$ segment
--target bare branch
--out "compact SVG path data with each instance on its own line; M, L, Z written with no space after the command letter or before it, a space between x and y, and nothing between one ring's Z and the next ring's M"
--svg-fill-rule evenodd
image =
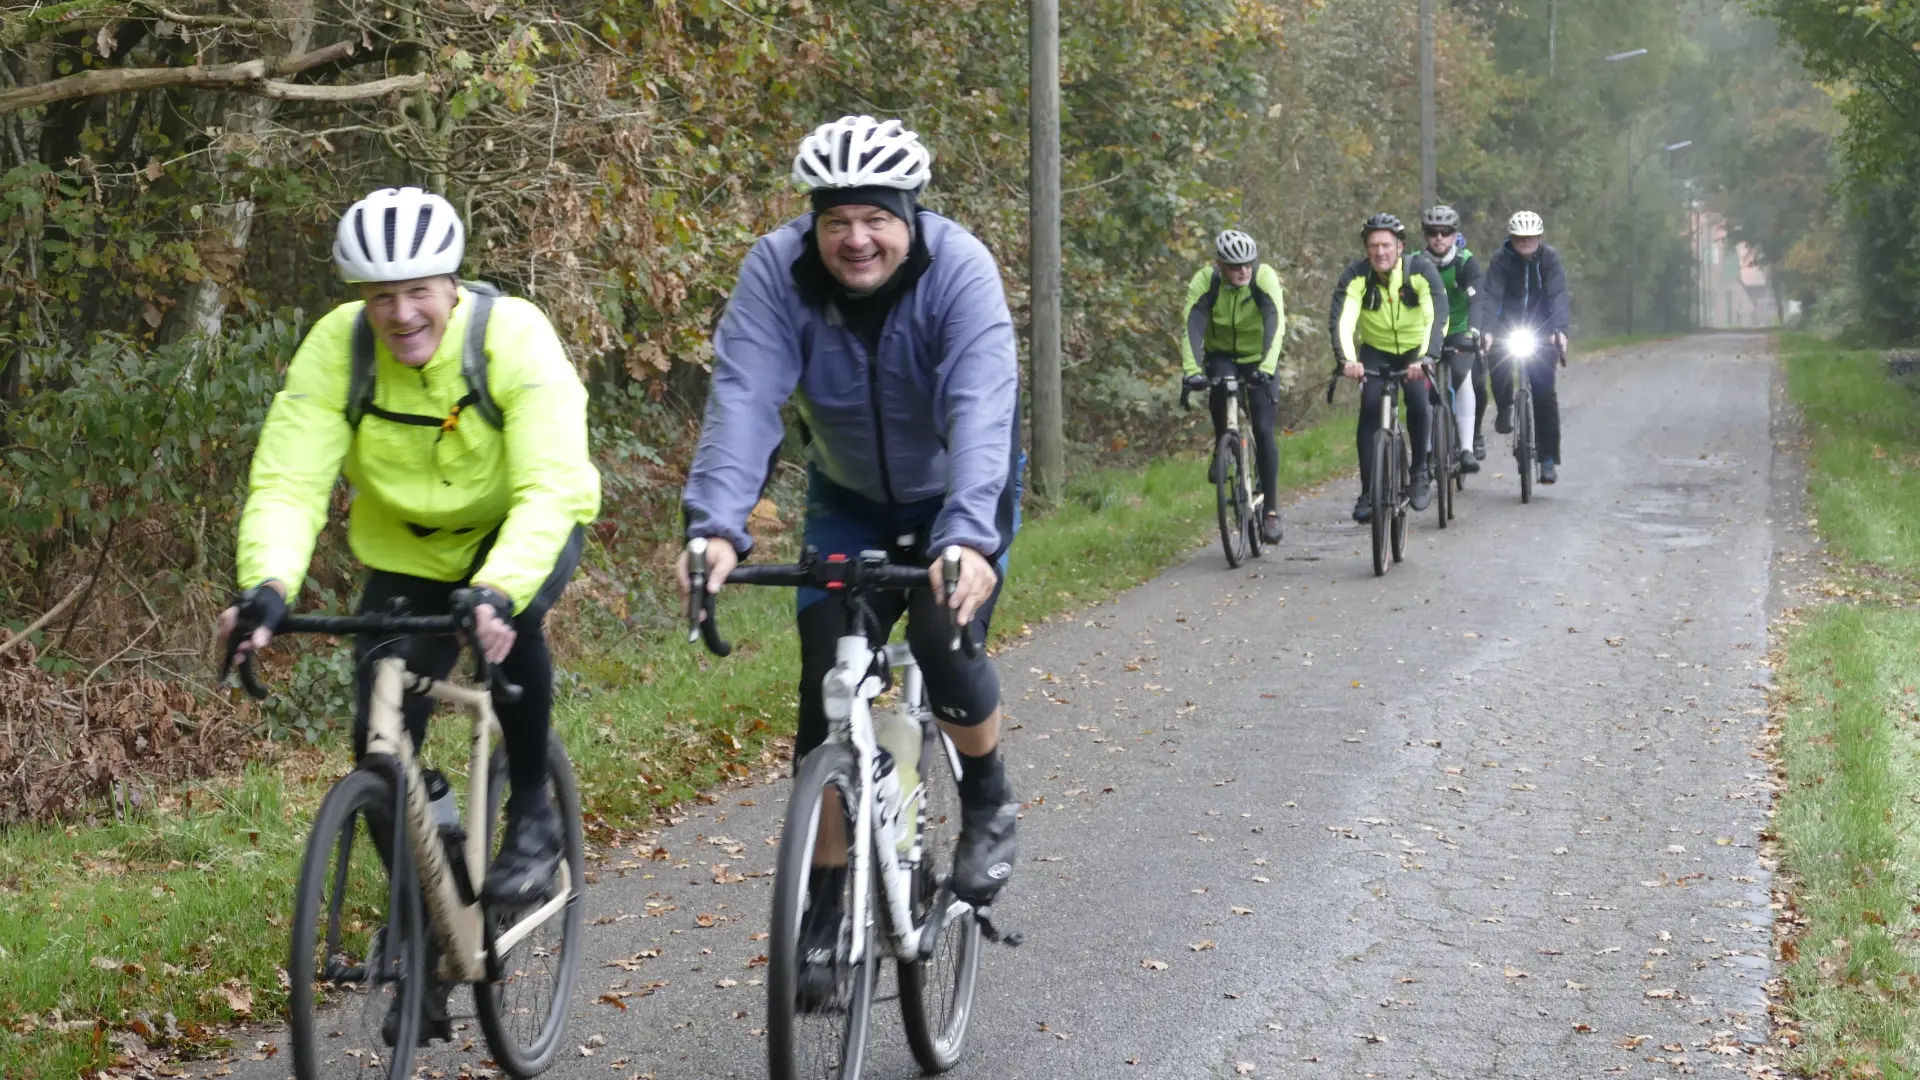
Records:
M358 47L354 41L344 41L303 54L275 59L258 59L229 64L89 71L0 93L0 115L71 99L173 87L228 90L290 100L339 101L375 97L399 91L420 89L428 83L426 75L404 76L365 83L330 86L295 84L277 80L351 56Z

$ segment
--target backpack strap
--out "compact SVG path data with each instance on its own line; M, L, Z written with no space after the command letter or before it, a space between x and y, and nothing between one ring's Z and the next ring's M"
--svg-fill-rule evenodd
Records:
M369 321L363 309L355 321L351 337L351 361L348 390L345 403L345 416L351 427L357 430L361 420L372 405L374 386L375 362L375 338Z
M463 282L473 296L475 305L468 324L463 348L462 371L470 392L456 408L456 416L459 409L469 406L483 419L496 429L504 429L504 416L489 391L489 359L486 349L486 338L491 312L495 301L502 293L488 282Z

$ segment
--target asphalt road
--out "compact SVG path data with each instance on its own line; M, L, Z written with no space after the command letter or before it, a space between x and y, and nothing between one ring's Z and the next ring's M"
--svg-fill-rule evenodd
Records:
M1566 439L1563 480L1522 507L1505 439L1488 432L1491 453L1445 533L1418 517L1405 563L1375 580L1345 480L1294 505L1279 552L1230 572L1215 545L1118 601L1045 628L999 658L1011 717L1006 751L1026 810L1018 872L996 913L1027 945L988 949L967 1058L951 1075L962 1078L1654 1076L1748 1066L1742 1046L1765 1040L1770 877L1756 848L1770 796L1760 745L1775 488L1769 398L1775 369L1764 339L1707 336L1579 361L1561 376ZM766 783L730 787L633 852L608 852L591 895L582 994L555 1080L764 1076L762 950L770 900L770 871L785 790ZM892 1002L877 1007L868 1077L916 1076ZM423 1059L440 1076L478 1069L484 1042ZM282 1057L229 1063L233 1076L285 1076ZM595 995L664 982L621 1010ZM627 971L608 963L658 948ZM667 862L634 857L658 844Z

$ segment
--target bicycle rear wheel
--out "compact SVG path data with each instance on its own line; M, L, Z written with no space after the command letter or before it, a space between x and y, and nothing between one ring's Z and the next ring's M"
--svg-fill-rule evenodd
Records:
M1256 470L1251 464L1251 451L1247 436L1242 435L1239 448L1242 482L1236 490L1242 507L1241 517L1247 539L1247 551L1250 557L1257 558L1261 556L1265 545L1261 534L1263 513L1274 509L1263 504L1256 505L1253 489L1256 485Z
M1534 434L1534 419L1530 393L1516 395L1514 445L1521 485L1521 502L1530 504L1534 483L1535 451Z
M1390 434L1379 430L1375 435L1372 451L1369 492L1370 500L1370 523L1374 572L1376 576L1384 575L1388 565L1388 537L1395 500L1390 493L1397 491L1398 478L1393 474Z
M1393 513L1390 533L1391 559L1396 563L1404 560L1407 515L1409 506L1404 493L1407 479L1411 474L1407 437L1403 431L1394 433L1393 442L1395 452L1393 456L1396 466L1396 482L1392 505Z
M1239 568L1246 556L1245 508L1242 504L1242 458L1238 450L1237 433L1227 432L1216 441L1215 458L1217 465L1216 500L1219 531L1228 563L1231 568Z
M805 935L818 827L828 810L827 792L838 791L845 836L856 835L851 808L858 791L856 758L850 745L829 741L803 758L794 778L777 863L768 966L768 1061L771 1080L857 1080L862 1070L876 970L871 921L854 925L854 882L850 866L842 876L838 936L830 958L820 957L827 977L808 981ZM862 960L856 965L850 959L857 934L862 946Z
M959 1062L970 1021L981 948L981 932L971 906L953 897L948 885L960 817L955 773L949 742L931 723L923 745L921 770L925 785L921 831L923 856L914 876L913 914L919 925L938 923L933 954L925 961L898 963L902 1017L915 1061L929 1074L945 1072Z
M391 777L364 767L343 777L325 797L313 824L297 881L289 965L289 1032L295 1075L301 1080L378 1076L398 1080L412 1075L426 980L424 912L410 870L413 858L402 844L398 896L377 849L391 846L395 797ZM374 821L384 834L375 845ZM391 1011L397 1024L387 1023Z
M528 1080L551 1066L564 1037L579 966L584 919L584 845L577 785L567 753L557 738L548 738L547 782L549 799L562 824L562 865L569 891L565 902L493 961L499 980L477 983L473 989L477 1015L494 1057L504 1071L518 1080ZM539 908L500 912L488 911L490 942L511 931ZM505 754L496 754L489 787L496 797L493 819L499 818L498 798L505 789ZM490 853L496 836L489 836Z

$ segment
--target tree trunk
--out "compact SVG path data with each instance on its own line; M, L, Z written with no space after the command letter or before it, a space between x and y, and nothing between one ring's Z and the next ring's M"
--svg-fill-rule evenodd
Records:
M207 214L199 253L207 272L195 286L185 306L188 332L213 337L219 335L229 300L229 289L243 268L256 208L251 196L252 174L269 164L265 146L277 102L272 97L254 97L227 110L224 137L244 154L238 165L222 177L223 201ZM312 0L296 0L288 8L280 30L289 55L303 54L309 50L313 27Z

